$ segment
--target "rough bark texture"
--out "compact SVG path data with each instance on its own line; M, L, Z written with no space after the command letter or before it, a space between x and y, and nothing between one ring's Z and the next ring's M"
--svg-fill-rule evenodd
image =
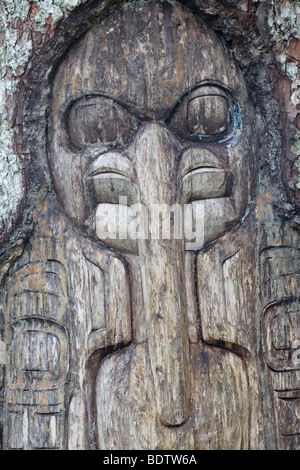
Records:
M2 0L2 21L0 106L1 118L0 181L1 187L0 230L0 444L3 449L300 449L300 342L299 269L300 65L300 3L290 0L189 0L185 1L41 0L37 2ZM116 205L120 197L126 197L128 206L142 203L151 215L153 207L191 204L195 215L200 207L202 226L200 245L189 249L183 238L159 240L104 238L100 225L104 211L122 219L125 205Z

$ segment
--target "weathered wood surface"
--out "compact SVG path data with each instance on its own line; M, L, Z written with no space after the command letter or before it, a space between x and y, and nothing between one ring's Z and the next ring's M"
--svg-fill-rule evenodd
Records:
M4 325L0 351L3 397L3 449L230 449L299 448L300 362L295 355L300 341L299 298L299 235L290 222L277 213L271 198L271 181L259 174L257 131L254 104L241 68L206 20L179 2L139 1L117 7L94 21L94 25L62 57L51 76L51 93L47 96L49 111L47 126L47 156L53 189L44 201L34 229L18 259L7 275L2 295ZM157 215L166 236L154 230ZM105 223L110 223L116 233L105 231Z

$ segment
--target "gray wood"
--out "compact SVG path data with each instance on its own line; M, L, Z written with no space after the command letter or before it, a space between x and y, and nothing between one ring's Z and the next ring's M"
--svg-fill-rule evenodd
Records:
M281 214L275 203L271 176L262 172L259 153L257 110L244 68L240 67L198 4L200 13L178 1L133 1L107 8L106 15L94 14L84 35L76 33L68 50L62 48L43 84L47 122L38 127L38 100L28 97L25 132L33 163L29 179L43 169L54 187L41 200L30 236L3 267L2 293L3 323L0 340L0 386L3 392L3 449L11 449L261 449L300 449L300 382L299 233L290 219ZM164 222L165 237L154 234L155 218ZM33 121L39 130L36 138L30 129ZM105 232L105 222L116 231ZM46 149L47 161L41 158Z

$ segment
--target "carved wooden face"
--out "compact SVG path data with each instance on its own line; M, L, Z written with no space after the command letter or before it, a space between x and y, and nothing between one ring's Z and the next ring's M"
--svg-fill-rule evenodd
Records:
M245 212L252 188L251 112L243 77L217 36L200 18L181 5L167 2L134 2L117 10L97 23L83 38L73 45L62 61L54 78L49 131L49 159L55 189L68 216L85 231L92 224L96 208L101 204L115 215L120 196L126 196L128 205L141 202L147 207L151 204L196 204L200 200L204 211L204 243L216 239L240 220ZM136 241L104 240L108 244L124 251L137 252Z
M190 366L185 265L185 239L178 237L145 238L104 236L99 228L99 213L103 208L110 216L108 220L118 219L119 226L123 224L124 209L137 204L147 211L148 228L155 210L173 207L192 207L192 220L201 206L200 241L192 249L197 250L205 243L215 240L236 224L245 214L252 188L252 115L242 75L218 37L201 19L179 3L164 1L134 1L121 7L102 19L69 50L59 66L53 82L49 135L49 160L56 192L68 216L83 230L120 251L138 254L150 358L159 418L165 426L178 426L188 421L190 400ZM96 236L91 229L96 224Z

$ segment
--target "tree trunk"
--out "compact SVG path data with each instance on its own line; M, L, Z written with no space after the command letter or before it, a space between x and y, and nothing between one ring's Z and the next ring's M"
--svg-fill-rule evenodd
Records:
M292 0L133 1L100 0L3 0L1 5L0 164L1 205L0 210L0 449L200 450L205 449L300 449L300 261L299 174L300 162L300 6Z

